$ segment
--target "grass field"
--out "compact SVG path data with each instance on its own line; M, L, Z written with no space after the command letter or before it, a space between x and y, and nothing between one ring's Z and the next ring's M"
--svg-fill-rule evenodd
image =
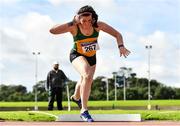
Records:
M117 106L115 107L122 106L147 106L148 102L147 100L130 100L122 101L124 100L120 100L116 101L89 101L88 104L89 107L108 107ZM36 104L33 102L0 102L0 107L32 107ZM180 106L180 100L151 100L151 105L156 106L154 105L165 106ZM41 107L47 107L48 102L38 102L38 106ZM67 107L67 103L65 100L62 105ZM71 105L72 107L76 106L73 102Z
M141 114L142 120L176 120L180 121L180 110L174 110L170 111L164 110L124 110L117 109L113 110L90 110L90 113L95 114L121 114L125 113L132 114ZM19 121L54 121L55 119L55 117L45 114L39 113L35 113L32 111L0 111L0 120ZM114 106L119 107L124 106L128 107L137 106L147 106L148 102L147 100L128 100L124 101L89 101L89 107L110 107ZM168 106L166 107L175 106L180 106L180 100L151 100L151 105L153 106L157 105L162 106ZM33 102L0 102L0 107L34 107L35 103ZM77 114L80 112L76 110L69 112L66 110L62 111L41 111L39 112L44 112L50 114L57 115L55 116L62 114ZM47 107L48 102L38 102L38 106L41 107ZM63 106L66 107L67 107L67 102L63 102ZM73 103L71 103L72 108L73 107L78 107Z
M142 120L167 120L180 121L180 111L158 111L150 110L152 111L142 110L91 110L90 113L93 114L127 114L141 114ZM55 121L56 119L55 117L40 113L35 113L32 111L13 111L9 112L0 112L0 120L13 121ZM79 111L69 111L71 112L65 111L42 111L50 114L56 115L65 114L79 114Z

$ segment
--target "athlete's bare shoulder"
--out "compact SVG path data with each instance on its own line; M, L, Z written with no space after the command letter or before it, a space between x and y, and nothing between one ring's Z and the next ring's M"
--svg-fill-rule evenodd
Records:
M103 28L107 26L107 24L101 21L99 21L97 22L98 28L98 30L102 30Z

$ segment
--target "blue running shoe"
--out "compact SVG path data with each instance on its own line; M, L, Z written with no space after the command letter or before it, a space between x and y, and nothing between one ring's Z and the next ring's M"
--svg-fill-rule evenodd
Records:
M82 121L89 122L94 122L94 121L88 111L87 110L83 112L84 113L81 113L80 117L84 120Z
M81 99L77 100L74 99L72 95L71 98L71 100L77 104L80 109L82 108Z

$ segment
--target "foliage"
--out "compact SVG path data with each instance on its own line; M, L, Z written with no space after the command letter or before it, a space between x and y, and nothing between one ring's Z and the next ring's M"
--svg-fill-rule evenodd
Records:
M48 99L48 91L46 91L45 85L46 81L44 80L40 81L34 86L32 91L28 92L27 91L26 87L19 84L20 85L9 85L1 84L0 87L0 101L34 101L35 89L37 89L38 99L38 101L47 101ZM129 100L143 100L148 99L148 79L144 78L137 78L135 73L131 73L132 76L126 78L126 99ZM180 88L175 88L166 86L156 80L152 80L150 81L151 89L151 99L180 99ZM90 100L106 100L107 96L106 95L107 88L106 90L106 83L101 79L105 78L102 76L98 76L100 77L95 78L93 82L91 91ZM114 77L108 79L109 91L108 89L109 95L109 100L114 100L115 96L115 87L114 89L115 78ZM122 80L117 82L118 83L117 90L117 99L122 101L124 93L123 87L122 78L119 78ZM77 82L69 80L68 84L70 95L70 96L74 94L75 86ZM63 89L63 100L66 101L67 99L67 94L66 89L67 91L67 85L65 85ZM117 80L119 79L118 77Z

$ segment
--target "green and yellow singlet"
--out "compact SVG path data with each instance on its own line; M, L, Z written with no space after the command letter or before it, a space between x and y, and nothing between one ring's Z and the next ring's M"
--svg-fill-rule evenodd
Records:
M99 46L97 41L98 35L99 37L99 32L97 31L93 28L94 30L92 35L88 36L83 35L80 30L78 26L77 29L78 27L77 35L73 37L74 41L74 43L73 50L74 50L83 55L90 57L96 54L96 52L99 48Z

